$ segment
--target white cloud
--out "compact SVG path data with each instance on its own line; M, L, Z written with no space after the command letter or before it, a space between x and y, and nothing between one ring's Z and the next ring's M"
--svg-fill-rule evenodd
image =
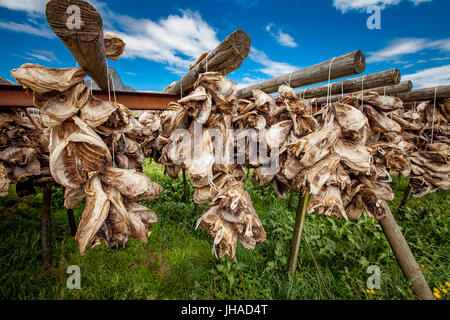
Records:
M31 14L38 14L43 15L45 12L45 6L48 1L49 0L0 0L0 7L4 7L9 9L12 10L20 11L24 11Z
M365 11L368 7L372 5L376 5L383 9L389 6L397 5L403 0L333 0L333 6L337 9L344 13L352 10L359 11ZM433 1L431 0L408 0L417 6L422 3Z
M12 54L15 56L29 61L33 61L38 60L50 63L56 62L57 63L61 63L57 58L55 54L51 51L45 50L37 50L35 49L30 52L26 52L22 55L16 54Z
M258 70L260 72L269 76L274 77L290 73L300 68L289 64L288 63L278 62L270 60L266 53L255 48L252 48L249 55L250 59L264 66L263 68Z
M92 2L102 15L106 29L115 33L123 39L127 45L122 58L140 58L170 65L169 70L177 74L187 71L189 64L196 60L204 51L211 51L220 43L216 35L216 31L206 22L202 18L199 13L189 10L180 10L180 13L171 15L158 21L153 21L149 19L138 19L125 15L117 14L111 11L102 3Z
M293 48L298 46L294 39L288 34L283 32L282 32L281 28L275 27L275 23L271 23L266 26L266 30L280 45ZM274 33L273 29L275 28L277 29Z
M368 63L380 62L393 61L398 61L399 58L405 55L417 53L426 49L433 50L439 50L443 52L450 52L450 38L446 39L439 40L433 41L428 39L420 38L404 38L400 39L397 39L391 42L387 47L375 52L369 52L369 55L367 59Z
M53 32L47 27L43 25L41 26L33 26L29 24L15 23L17 22L7 21L1 21L0 19L0 29L3 29L8 30L14 32L24 33L32 35L39 36L47 38L54 38L55 36Z
M415 4L413 5L417 5L416 6L423 3L430 2L433 0L409 0Z
M412 80L415 88L422 88L433 87L441 85L446 85L450 84L450 65L446 65L440 67L430 68L419 71L415 73L402 76L402 79L407 80Z

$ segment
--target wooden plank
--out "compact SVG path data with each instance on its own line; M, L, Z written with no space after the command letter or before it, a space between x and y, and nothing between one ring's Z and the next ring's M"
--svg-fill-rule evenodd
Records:
M297 96L302 98L309 99L322 97L326 97L330 88L330 95L338 95L343 93L346 94L361 91L363 87L365 90L396 85L400 83L400 71L396 69L389 70L362 76L338 82L331 83L329 87L327 83L325 85L307 88L303 90L296 91Z
M404 81L397 85L377 88L371 89L363 92L375 92L381 95L385 95L389 96L404 92L409 92L412 88L412 81ZM327 96L318 98L310 100L318 105L327 104ZM334 95L329 98L328 102L331 103L338 101L342 99L342 94L337 94L339 95ZM353 96L361 93L361 90L356 92L344 94L345 95L349 95Z
M80 65L86 72L98 85L104 91L108 91L108 72L103 34L103 23L100 15L94 7L85 1L81 0L50 0L46 6L46 17L51 28L73 55ZM80 23L79 27L73 27L69 28L68 24L71 20L70 19L74 13L67 9L72 5L77 6L80 10Z
M73 210L71 209L67 209L67 212L69 224L71 232L71 234L74 238L76 235L77 229L76 222Z
M401 93L394 95L406 102L422 101L429 100L434 100L436 91L436 98L450 98L450 84L445 86L440 86L428 88L413 90L407 93Z
M116 91L116 98L117 102L122 104L132 110L165 110L170 102L175 102L179 100L179 96L172 94L153 92L138 92ZM4 85L0 84L0 108L34 108L33 99L33 93L29 91L25 91L20 85ZM108 100L108 93L100 90L93 90L93 95L98 98L105 101ZM111 94L111 99L114 99L112 92Z
M280 85L289 83L292 88L296 88L323 82L340 78L362 73L365 69L365 57L362 52L359 50L329 60L307 68L298 70L288 74L278 77L247 87L243 88L238 91L238 97L244 99L253 97L252 90L255 89L259 89L269 94L278 91Z
M288 268L289 268L289 275L294 277L295 273L297 264L298 256L302 234L303 229L306 217L307 209L309 201L310 195L308 191L299 201L297 212L296 219L293 236Z
M408 280L412 280L413 291L418 298L422 300L434 300L433 295L412 253L410 248L403 235L394 217L386 202L385 205L388 208L387 217L379 222L395 256L405 276Z
M247 33L240 29L238 29L231 34L221 43L203 60L178 81L165 90L165 92L176 94L187 93L194 85L197 80L199 75L207 71L216 71L226 75L239 68L250 52L251 44L251 40Z

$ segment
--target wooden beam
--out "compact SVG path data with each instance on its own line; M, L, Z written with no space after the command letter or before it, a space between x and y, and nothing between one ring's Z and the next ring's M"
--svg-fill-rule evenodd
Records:
M377 88L367 90L367 92L375 92L381 95L391 96L399 93L411 91L412 87L412 81L404 81L397 85ZM327 104L327 96L311 100L318 105ZM338 101L342 99L342 94L337 94L339 95L334 95L330 97L328 101L331 103ZM361 91L356 91L358 92L343 94L346 95L355 95L361 93Z
M183 201L186 203L188 203L189 199L188 198L187 187L186 170L184 169L182 169L183 185Z
M346 94L361 91L363 87L365 90L395 85L400 84L400 71L397 69L393 69L371 74L370 74L330 84L330 95L339 95L343 93ZM326 97L328 93L328 84L325 85L307 88L296 92L297 96L302 98L309 99L313 98Z
M67 209L67 212L69 224L71 232L71 234L74 238L76 235L77 229L76 222L73 210L71 209Z
M176 94L187 93L194 85L197 80L199 75L207 71L216 71L226 75L239 68L250 52L251 44L251 40L247 33L240 29L238 29L231 34L221 43L204 59L177 82L167 88L166 92Z
M310 195L308 191L299 201L297 212L296 219L293 236L288 268L289 268L289 275L294 277L295 273L297 264L298 256L302 234L303 229L306 217L307 209L309 201Z
M108 91L108 72L103 34L103 24L101 16L94 7L85 1L79 0L50 0L46 6L46 16L49 24L53 31L70 51L79 64L86 72L98 85L104 91ZM76 16L76 12L67 9L71 6L77 6L80 10L79 20L80 22L79 27L72 23L77 21L71 19Z
M115 91L117 102L122 104L132 110L166 110L169 103L179 101L179 96L172 94L153 92L141 92ZM34 108L33 99L33 94L29 91L24 90L20 85L4 85L0 84L0 110L3 108ZM101 100L108 101L108 93L100 90L93 90L93 95ZM111 99L113 99L113 95L111 92Z
M414 90L408 93L404 93L396 94L396 96L406 102L422 101L429 100L434 100L435 94L436 91L436 98L450 98L450 85L446 86L439 86L430 88L426 88ZM437 87L437 92L436 90Z
M296 88L323 82L340 78L362 73L365 69L365 57L362 52L358 50L307 68L298 70L291 73L256 84L239 90L238 93L238 97L244 99L253 97L252 90L255 89L259 89L269 94L278 91L280 85L290 83L291 88Z
M413 291L418 298L422 300L434 300L433 295L412 253L410 248L403 235L394 217L386 202L385 205L388 209L386 218L379 222L395 256L405 276L408 280L412 280Z
M52 190L52 184L46 183L43 187L43 195L42 214L41 218L42 230L42 255L43 269L47 270L51 267L52 263L52 244L51 237L52 239L51 224L51 212Z

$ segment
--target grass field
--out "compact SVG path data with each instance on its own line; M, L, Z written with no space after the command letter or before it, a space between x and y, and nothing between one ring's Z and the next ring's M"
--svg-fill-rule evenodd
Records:
M353 223L312 215L307 216L296 275L289 279L286 274L298 193L294 198L292 209L287 209L287 202L277 198L273 190L267 187L263 198L260 187L247 186L267 234L267 241L253 251L244 250L239 244L235 262L227 259L216 260L211 253L212 238L201 229L195 230L196 217L193 203L185 204L182 200L182 178L174 181L163 175L163 169L160 165L145 163L145 172L164 188L159 200L146 204L158 213L160 221L155 227L147 245L132 240L123 248L108 249L103 245L89 250L83 258L79 255L77 242L70 236L66 211L63 207L63 191L55 187L54 192L52 220L53 232L53 269L42 272L40 221L42 194L19 199L12 186L9 196L0 200L0 299L98 299L198 299L361 299L368 300L415 299L409 284L405 279L377 222L365 215L359 222ZM450 192L439 191L422 199L411 201L404 213L396 212L408 179L397 181L394 177L393 187L397 190L396 201L390 206L430 286L439 290L441 299L449 300L450 271L449 260ZM368 265L378 265L382 271L380 291L367 292L366 282L369 275L366 271ZM78 265L81 270L81 290L66 289L67 266ZM83 207L74 211L79 221ZM207 207L200 205L200 214Z

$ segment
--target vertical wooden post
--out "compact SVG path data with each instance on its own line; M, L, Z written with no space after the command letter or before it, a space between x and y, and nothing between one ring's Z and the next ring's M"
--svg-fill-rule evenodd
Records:
M412 280L413 291L418 298L422 300L434 300L433 295L406 241L386 202L387 211L387 215L385 219L380 221L381 226L395 256L405 276L408 280Z
M52 190L52 184L46 182L43 186L43 196L42 215L41 219L42 227L42 255L43 269L47 270L51 267L52 261L52 246L51 239L52 235L51 228L51 212Z
M71 234L73 236L75 236L77 231L76 223L73 210L72 209L68 209L67 212Z
M291 186L290 193L290 194L288 202L288 209L291 209L292 205L293 196L294 192L294 190Z
M301 239L307 211L308 203L309 203L310 195L308 191L299 201L297 212L296 219L292 241L292 243L289 261L289 275L294 276L296 269Z
M404 209L404 208L407 204L411 195L412 191L411 183L409 183L407 188L404 193L403 198L398 209L399 211Z
M195 204L195 215L198 216L199 210L199 205L197 204Z
M188 201L187 184L186 177L186 170L184 169L182 169L183 181L184 189L183 200L186 204Z
M265 187L261 187L261 193L264 198L265 195Z

